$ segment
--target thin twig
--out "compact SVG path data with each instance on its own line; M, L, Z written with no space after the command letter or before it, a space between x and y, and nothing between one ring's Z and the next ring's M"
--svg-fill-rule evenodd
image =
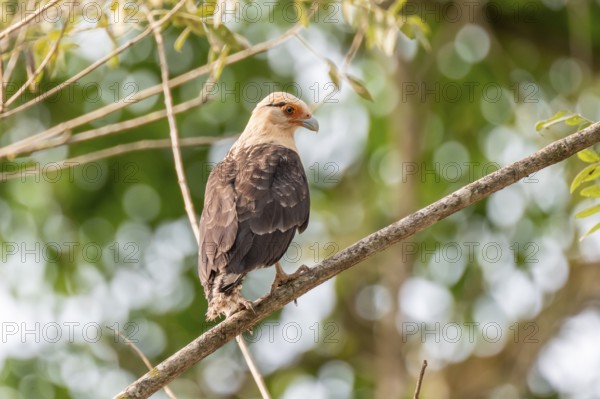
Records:
M4 158L25 152L32 152L31 148L39 148L44 146L39 141L52 140L70 130L105 116L111 113L122 109L136 102L162 92L162 84L158 84L133 95L127 103L122 101L107 105L101 108L58 125L39 133L4 147L0 149L0 159ZM303 29L303 25L300 22L277 38L265 41L228 56L223 61L217 60L210 64L207 64L171 79L168 83L169 88L177 87L189 81L204 75L210 72L218 65L227 65L235 63L254 55L271 49L283 43L300 30ZM318 3L316 1L311 8L311 14L315 11Z
M345 72L356 54L364 38L365 33L364 29L360 29L360 30L356 32L351 45L344 58L342 66L339 71ZM331 61L327 57L318 52L311 44L298 33L294 36L303 46L315 55L315 56L323 61L327 62Z
M70 137L64 144L78 143L91 140L132 129L160 120L167 117L167 111L163 109L144 115L121 122L111 124L79 133ZM173 114L176 115L198 107L205 104L209 100L209 96L199 96L184 102L173 107Z
M9 58L5 72L4 81L8 84L18 60L21 52L21 47L26 37L27 27L19 32L16 40L15 45L12 50ZM28 0L26 6L29 10L33 4L34 0Z
M355 56L364 38L365 33L365 29L363 28L356 33L349 49L344 58L342 66L339 70L342 78L347 79L347 78L345 73L351 62ZM294 35L301 44L318 58L327 63L334 63L329 59L320 53L298 33ZM318 101L312 106L311 110L313 113L340 89L334 85L323 97L323 101Z
M45 141L35 148L13 154L15 156L30 152L43 150L56 147L67 144L73 144L87 141L122 132L160 120L167 116L166 110L160 110L125 121L112 124L82 132L76 135L71 135L70 131L56 139ZM205 83L199 96L184 102L173 107L173 113L178 114L200 106L209 101L211 92L206 89L214 83L210 78ZM119 154L129 151L129 144L124 144L125 151ZM185 145L197 145L193 142ZM204 138L197 138L199 143ZM197 140L195 138L182 140ZM7 174L0 174L0 180L2 176ZM104 152L108 150L103 150L99 152ZM14 174L8 173L12 176Z
M4 113L0 113L0 119L6 118L27 109L36 104L53 95L76 82L110 60L111 59L129 48L146 37L152 32L152 28L148 28L137 36L123 44L70 78L36 97L10 110L6 110ZM186 0L180 0L166 15L157 22L161 25L166 22L185 4Z
M1 55L0 58L0 113L2 113L4 109L5 105L4 104L4 77L3 79L4 73L4 65Z
M21 169L15 168L15 170L8 171L10 163L2 165L5 172L0 173L0 183L20 177L23 180L28 177L34 177L44 173L55 173L60 170L72 168L85 164L132 152L155 149L161 149L170 148L172 144L170 139L161 139L157 140L143 140L130 143L122 144L64 160L43 165L37 164L31 165ZM226 139L230 137L192 137L190 138L182 138L179 143L181 147L193 147L212 144L218 141ZM18 166L17 162L12 165Z
M120 337L124 340L127 345L133 349L133 350L140 358L149 370L152 370L153 366L149 360L141 350L126 336L118 329L114 329L111 327L107 327L116 333ZM177 399L171 389L166 385L162 388L170 399Z
M526 157L477 180L428 206L372 234L321 262L289 283L276 289L253 304L253 310L243 310L232 315L200 336L124 389L116 398L121 399L137 398L142 399L147 398L167 383L171 381L198 362L243 332L249 330L277 310L342 272L362 262L392 245L413 235L463 209L520 180L529 175L568 158L578 152L600 142L600 123L596 123L583 130L557 141Z
M162 119L168 116L166 110L162 109L154 112L124 121L111 124L98 128L88 130L75 135L67 134L63 135L60 139L55 139L41 142L34 150L37 151L57 147L66 144L71 144L83 142L100 138L106 136L119 133L145 125ZM174 115L199 107L209 101L212 93L212 87L210 91L206 90L213 85L214 81L209 78L204 84L199 96L174 106L173 111ZM10 155L17 156L28 152L32 152L32 149L25 149Z
M258 368L246 343L244 340L243 335L239 334L236 338L236 342L237 342L249 368L252 375L258 387L263 399L271 399L271 396L266 386L266 384Z
M344 59L341 70L345 72L356 55L359 48L364 38L365 34L365 27L357 31L354 37L351 45Z
M51 140L41 142L38 146L21 151L11 155L16 156L35 151L43 150L56 147L67 144L73 144L87 141L118 133L151 123L159 120L165 118L167 114L166 110L159 110L146 115L140 116L126 121L120 122L89 130L75 135L71 135L70 131L58 138ZM200 106L206 103L210 99L209 95L205 94L177 105L172 109L175 115Z
M330 60L325 56L320 53L305 39L298 33L293 36L308 50L314 55L318 58L326 62Z
M190 192L187 182L183 165L179 143L178 131L173 110L173 103L171 93L168 84L169 76L167 60L162 36L160 32L160 27L146 9L148 14L147 17L155 39L157 46L161 76L165 107L169 128L175 167L176 172L186 211L194 234L197 242L199 242L199 227Z
M414 396L414 399L419 399L420 391L421 391L421 387L427 365L428 365L427 360L424 360L421 369L419 377L417 383Z
M10 26L1 32L0 33L0 39L4 38L14 31L19 29L27 24L32 20L37 17L46 10L62 0L51 0L45 5L34 13L30 15L24 19Z
M6 107L10 106L27 88L37 77L43 70L47 64L54 55L58 49L61 41L65 32L69 20L70 14L70 10L69 12L58 37L53 46L38 67L23 85L17 91L13 96L6 101L5 106Z

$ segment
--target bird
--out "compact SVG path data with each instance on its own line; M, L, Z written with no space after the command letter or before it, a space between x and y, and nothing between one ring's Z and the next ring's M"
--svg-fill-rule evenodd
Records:
M299 126L318 133L319 125L306 103L288 92L272 92L256 105L245 128L222 161L211 170L206 185L203 208L199 224L200 231L198 273L208 304L206 318L211 321L223 314L226 318L242 309L253 309L252 304L240 294L242 283L247 273L257 269L275 265L276 273L272 289L288 282L309 269L304 264L293 275L287 275L279 263L297 232L303 233L308 225L310 210L309 184L295 142L295 133Z

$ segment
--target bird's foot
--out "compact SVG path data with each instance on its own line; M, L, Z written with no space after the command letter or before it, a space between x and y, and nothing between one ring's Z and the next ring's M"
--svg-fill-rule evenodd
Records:
M206 316L208 320L213 320L217 318L222 314L227 318L233 314L243 310L250 310L255 313L253 302L248 300L241 295L238 289L229 295L220 294L210 302Z
M272 291L281 286L286 284L291 281L296 279L302 274L311 270L305 265L301 265L296 272L290 274L286 274L283 270L278 261L275 265L276 273L274 281L272 285L271 290Z
M256 313L253 304L253 302L248 300L242 296L238 293L237 295L233 295L230 300L230 306L225 312L226 318L228 318L232 315L241 311L246 310L250 310L254 313Z
M237 299L237 306L235 310L231 313L235 313L244 310L250 310L254 313L256 313L252 301L246 299L241 296L240 295Z

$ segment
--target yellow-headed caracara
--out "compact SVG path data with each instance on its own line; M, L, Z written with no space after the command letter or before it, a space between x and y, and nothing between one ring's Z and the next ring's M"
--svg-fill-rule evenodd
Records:
M200 223L199 262L199 274L208 302L207 318L214 319L220 314L228 316L240 308L251 308L251 303L242 297L240 293L243 278L250 271L276 264L275 287L288 279L278 263L287 250L297 230L302 233L308 225L310 203L308 182L295 144L294 133L299 126L318 132L318 123L305 103L291 94L275 91L256 106L244 131L225 157L212 171L207 182L204 205Z

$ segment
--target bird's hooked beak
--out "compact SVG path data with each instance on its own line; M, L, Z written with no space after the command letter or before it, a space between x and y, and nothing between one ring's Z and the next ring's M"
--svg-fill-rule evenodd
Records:
M319 128L319 124L316 118L315 118L311 116L307 119L303 120L301 123L302 126L312 131L318 132Z

